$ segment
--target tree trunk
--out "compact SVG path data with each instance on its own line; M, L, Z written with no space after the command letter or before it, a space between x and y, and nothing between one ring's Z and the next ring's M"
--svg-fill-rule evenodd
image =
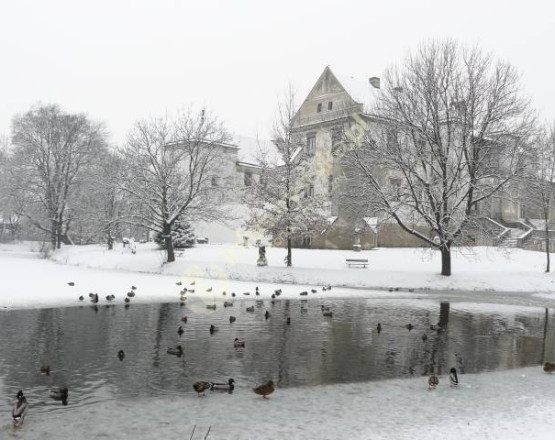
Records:
M292 241L290 237L288 238L287 247L287 267L290 267L292 264Z
M55 249L57 245L57 227L56 222L55 220L51 220L51 230L50 234L51 236L51 240L52 248Z
M167 255L167 262L174 262L175 260L175 255L173 245L173 241L171 235L171 225L169 224L164 224L163 229L163 233L166 247Z
M440 249L441 250L442 266L441 271L441 275L446 276L450 276L451 274L451 256L450 245L448 244L443 244Z
M545 225L545 235L546 255L546 268L545 272L548 273L550 272L550 252L549 231L549 227L547 219L546 218Z

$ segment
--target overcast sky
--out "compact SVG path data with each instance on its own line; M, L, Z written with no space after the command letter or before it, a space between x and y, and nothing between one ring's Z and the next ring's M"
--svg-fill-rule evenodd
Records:
M360 77L379 76L386 67L403 59L409 50L425 39L450 37L469 44L476 44L515 65L522 75L524 89L546 120L555 120L555 1L461 0L454 2L448 0L318 1L164 0L42 0L3 0L0 7L0 134L9 135L12 116L27 110L36 102L57 103L70 112L87 112L91 118L104 121L114 144L122 143L134 120L173 111L190 105L206 107L219 116L233 133L268 138L275 113L277 95L292 81L302 101L327 64L337 72Z

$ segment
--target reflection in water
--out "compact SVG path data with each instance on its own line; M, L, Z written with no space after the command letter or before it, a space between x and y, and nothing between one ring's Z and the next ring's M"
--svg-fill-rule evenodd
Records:
M35 411L63 410L60 402L48 399L48 389L54 386L69 388L69 405L87 405L105 400L193 392L192 385L197 379L224 382L233 377L238 390L273 380L281 387L377 380L414 375L445 374L454 366L462 374L540 364L544 360L555 361L554 347L555 333L553 310L530 308L510 309L502 314L471 311L456 303L437 303L430 300L351 300L276 301L273 305L268 301L238 300L234 306L200 314L178 304L133 305L127 309L122 306L47 309L3 312L0 316L0 394L0 410L8 411L17 389L24 389ZM183 345L184 356L167 355L167 348ZM333 317L323 317L321 304L332 307ZM234 348L234 338L245 339L245 348ZM41 374L40 365L50 365L51 375ZM123 362L117 357L120 349L126 353ZM181 324L186 332L180 336L176 330ZM246 313L246 307L255 305L254 313ZM212 324L220 330L212 334L209 330ZM236 322L229 323L229 315L237 316ZM181 322L182 316L189 316L186 324ZM376 328L379 321L382 329L379 334ZM265 319L267 309L271 316Z

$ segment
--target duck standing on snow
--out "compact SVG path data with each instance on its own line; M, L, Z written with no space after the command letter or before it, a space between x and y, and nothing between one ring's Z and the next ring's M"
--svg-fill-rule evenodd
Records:
M439 383L439 380L437 376L435 375L431 375L428 380L429 388L427 389L431 390L435 389Z
M555 371L555 363L545 362L543 366L543 368L544 372L549 373L553 373L551 372Z
M258 394L263 396L263 398L267 398L268 395L274 392L275 388L275 386L272 380L271 380L266 383L266 384L253 388L254 393Z
M61 400L63 405L67 405L68 393L68 388L64 387L65 388L56 387L52 388L51 388L49 393L51 398L55 399L56 400Z
M232 394L234 389L234 379L230 378L227 383L212 383L210 389L212 391L226 391L230 394Z
M459 383L456 369L455 368L451 368L449 378L450 376L450 386L453 387L457 387Z
M198 381L193 384L193 389L197 392L199 397L200 397L202 392L203 397L205 395L205 391L211 388L212 387L212 383L210 382L202 381Z
M12 412L12 419L14 427L19 427L23 424L24 418L27 412L28 408L28 404L26 399L21 389L17 394L16 399L17 399L14 405Z

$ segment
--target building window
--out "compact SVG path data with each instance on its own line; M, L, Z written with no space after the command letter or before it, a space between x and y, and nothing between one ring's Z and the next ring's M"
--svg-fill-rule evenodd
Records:
M316 154L315 153L315 150L316 138L315 134L309 134L307 137L307 154L312 155Z
M328 110L331 111L333 106L333 102L329 101L331 102L328 102Z
M244 185L247 186L252 186L253 181L252 180L252 173L250 172L245 172L244 175Z
M317 111L319 114L322 110L322 105L320 102L317 106Z

